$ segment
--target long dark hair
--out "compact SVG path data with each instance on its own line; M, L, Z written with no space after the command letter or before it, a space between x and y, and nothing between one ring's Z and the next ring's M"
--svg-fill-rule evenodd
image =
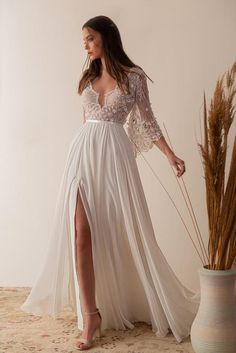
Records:
M128 93L129 93L129 85L127 73L129 70L129 68L134 68L136 67L142 69L141 67L133 63L131 59L127 55L124 51L119 31L116 25L109 17L101 15L92 18L85 22L82 28L89 27L94 30L101 34L103 46L106 68L108 72L117 82L117 84L122 91L124 91L123 84L124 84ZM100 76L101 68L102 65L100 57L91 61L88 54L86 61L84 65L88 64L88 68L82 71L82 76L79 83L78 89L78 93L80 96L88 82L93 80L95 77Z

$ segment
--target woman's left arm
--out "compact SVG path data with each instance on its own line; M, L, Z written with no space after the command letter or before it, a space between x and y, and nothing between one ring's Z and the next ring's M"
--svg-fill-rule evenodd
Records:
M147 135L152 142L154 144L165 154L170 164L176 169L178 177L182 176L185 171L185 165L183 160L176 156L169 146L165 139L161 129L153 112L149 96L149 92L147 83L147 79L143 71L138 77L136 85L136 101L138 108L140 112L140 116Z
M170 164L176 169L178 178L179 177L182 176L186 169L185 170L185 165L184 161L176 156L167 143L164 137L164 135L157 140L153 141L153 142L166 156L169 161Z

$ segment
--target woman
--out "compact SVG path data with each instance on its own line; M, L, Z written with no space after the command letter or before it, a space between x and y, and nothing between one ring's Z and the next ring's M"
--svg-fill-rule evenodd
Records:
M65 304L69 304L76 311L78 320L78 329L84 329L76 346L80 351L91 347L98 331L100 337L101 328L113 328L118 329L133 328L134 321L142 321L152 324L152 329L157 336L164 337L171 329L178 342L189 335L191 324L196 314L199 302L195 295L181 284L168 264L157 244L135 158L141 151L147 151L155 144L166 156L168 160L176 169L178 178L185 172L184 162L174 154L168 145L152 112L145 73L141 68L133 63L124 52L118 28L111 19L105 16L97 16L86 22L82 28L84 47L89 56L89 66L83 73L79 83L78 93L83 96L84 122L71 144L58 196L50 244L42 271L25 303L21 306L22 310L38 315L49 314L56 318Z

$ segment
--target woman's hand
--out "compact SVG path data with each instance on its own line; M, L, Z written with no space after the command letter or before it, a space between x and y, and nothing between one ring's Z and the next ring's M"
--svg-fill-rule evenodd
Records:
M165 154L168 159L170 163L177 171L177 175L178 177L182 176L185 171L185 165L184 161L177 157L171 149L167 143L163 135L162 137L155 141L154 142L155 145Z
M177 173L177 177L178 177L182 176L186 169L185 170L185 165L184 161L177 157L174 153L169 153L171 154L167 154L167 157L171 165L176 169Z

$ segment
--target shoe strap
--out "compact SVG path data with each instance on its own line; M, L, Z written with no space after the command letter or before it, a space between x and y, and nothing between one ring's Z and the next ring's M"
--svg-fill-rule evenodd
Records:
M93 312L85 312L86 315L90 315L95 314L99 312L99 309L95 309L97 310Z
M90 342L88 339L84 338L79 338L79 342L83 343L84 344L88 345Z

